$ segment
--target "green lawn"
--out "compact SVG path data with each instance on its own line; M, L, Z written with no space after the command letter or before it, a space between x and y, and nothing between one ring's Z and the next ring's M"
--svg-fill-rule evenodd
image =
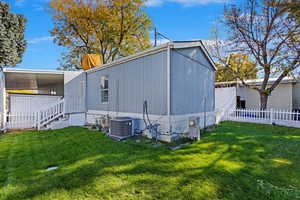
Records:
M225 122L214 131L203 136L201 141L188 146L176 151L170 151L167 144L154 148L150 141L142 140L138 144L135 138L125 142L113 141L98 132L72 127L60 130L50 131L29 131L19 134L8 134L0 136L0 200L39 199L68 199L72 200L81 199L171 199L201 199L205 200L214 199L256 199L279 199L300 199L300 129L298 129L241 123ZM46 172L45 168L52 165L58 165L59 169Z

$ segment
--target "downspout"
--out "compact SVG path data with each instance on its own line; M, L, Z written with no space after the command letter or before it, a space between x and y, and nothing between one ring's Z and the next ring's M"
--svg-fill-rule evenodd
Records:
M170 43L167 48L167 111L168 127L168 134L170 135L172 134L171 117L171 50Z
M85 75L85 89L84 93L85 97L85 104L84 102L85 106L84 104L85 108L85 123L87 123L87 114L88 110L87 105L87 73L88 72L84 71Z

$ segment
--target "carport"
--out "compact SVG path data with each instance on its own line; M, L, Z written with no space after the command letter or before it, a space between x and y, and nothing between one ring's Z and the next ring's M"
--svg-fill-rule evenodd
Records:
M64 71L55 71L49 70L45 71L29 70L5 69L4 72L5 89L5 93L4 98L7 100L3 102L5 106L6 113L26 113L35 112L42 109L43 107L48 106L56 102L64 96Z

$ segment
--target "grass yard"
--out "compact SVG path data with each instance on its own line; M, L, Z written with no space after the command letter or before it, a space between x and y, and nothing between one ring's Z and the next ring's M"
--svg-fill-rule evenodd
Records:
M205 200L228 199L269 200L300 199L300 129L242 123L224 122L216 130L203 136L201 141L193 144L176 151L171 151L167 148L170 144L164 144L159 147L153 147L150 141L142 139L138 144L135 138L125 142L117 142L111 140L100 133L81 128L72 127L60 130L50 131L29 131L18 134L8 134L0 136L0 200L39 199L57 199L61 200L94 199L168 199L172 200L179 199L201 199ZM46 172L45 167L59 165L58 169Z

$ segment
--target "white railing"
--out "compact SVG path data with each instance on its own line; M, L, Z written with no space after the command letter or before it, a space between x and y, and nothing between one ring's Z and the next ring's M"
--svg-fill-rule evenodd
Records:
M37 114L35 113L28 113L19 112L11 114L12 113L10 113L6 115L6 122L4 126L7 128L5 129L12 129L21 128L19 129L26 128L36 128L37 116Z
M43 126L60 117L64 115L65 112L64 107L64 98L57 103L51 106L44 110L37 112L37 128L39 129Z
M22 112L8 113L3 121L4 121L4 128L7 129L12 129L35 128L39 129L44 126L56 119L64 115L65 111L64 110L64 101L63 99L58 102L54 104L49 106L48 108L41 110L37 112Z
M300 112L296 112L285 110L279 110L271 109L267 110L253 109L234 109L236 110L231 110L226 112L226 113L222 119L222 121L226 121L226 120L230 121L249 122L255 123L270 124L275 124L279 125L295 127L300 128Z

